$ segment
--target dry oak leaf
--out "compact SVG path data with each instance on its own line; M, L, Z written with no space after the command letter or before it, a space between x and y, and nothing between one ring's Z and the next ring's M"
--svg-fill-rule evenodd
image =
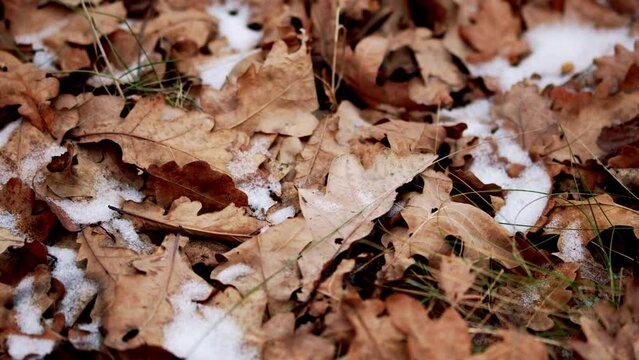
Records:
M231 130L220 130L212 131L214 124L212 117L202 113L188 112L166 105L163 96L141 98L127 116L123 120L119 115L125 103L121 98L111 97L113 103L110 107L100 109L102 114L85 118L71 132L71 136L81 143L96 142L107 139L116 142L123 150L123 161L147 169L153 164L164 164L173 160L180 166L196 161L206 161L215 170L226 172L226 165L233 157L231 150L249 142L248 136L242 132Z
M71 12L67 9L63 7L48 3L43 5L39 0L2 0L2 4L4 9L4 19L8 21L11 34L17 43L20 44L28 41L21 41L26 40L50 29L57 31L65 25Z
M630 51L618 43L614 49L614 55L610 55L604 56L594 59L594 63L596 66L594 73L595 79L600 81L596 88L596 94L601 97L606 97L620 90L619 86L625 78L632 65L639 63L639 40L634 45L634 50Z
M633 228L635 236L639 236L639 213L635 210L616 204L608 194L604 194L581 201L571 202L566 201L557 204L547 216L548 222L545 226L545 232L549 234L558 234L559 238L557 242L559 252L554 254L566 262L585 262L593 258L585 246L602 231L613 226L629 226Z
M476 274L472 272L472 265L468 261L456 256L455 255L441 257L441 260L439 272L435 274L437 279L439 288L443 290L446 297L452 304L457 303L464 298L465 293L468 291L475 281Z
M552 139L552 135L558 135L559 131L558 123L559 119L559 114L550 109L550 101L541 95L537 86L525 82L521 82L516 84L504 95L497 97L493 106L493 111L496 118L504 121L504 128L511 130L517 135L516 140L524 149L538 153L542 153Z
M591 24L597 28L616 28L626 26L631 20L629 16L625 16L616 12L606 3L601 3L595 0L564 0L564 17L572 20L576 19L587 24Z
M340 119L335 115L331 115L322 119L310 138L306 143L303 150L299 153L295 167L295 182L298 187L305 188L309 188L322 187L325 183L330 165L334 158L348 153L348 147L339 144L336 140L336 136L338 132L338 122Z
M330 360L335 358L335 344L329 339L301 331L295 332L295 316L292 312L276 314L263 325L264 332L267 337L262 354L263 360L278 360L282 359L301 360Z
M473 24L459 27L460 34L465 41L477 51L468 55L465 59L472 63L476 63L488 61L497 56L503 56L511 63L516 63L522 55L526 54L529 50L529 46L523 41L518 39L522 29L520 19L514 14L509 3L503 0L486 0L482 2L478 11L473 17Z
M145 192L154 196L159 205L166 208L177 198L184 196L201 203L204 211L213 211L220 210L231 204L239 206L247 206L248 202L246 194L236 188L233 179L228 175L212 169L208 163L203 161L195 161L180 167L174 160L159 166L154 164L148 167L147 171L149 175L145 187Z
M98 41L95 35L102 36L107 35L119 29L120 23L126 16L126 10L123 2L113 2L115 3L101 5L96 7L87 7L69 16L66 25L59 31L45 40L45 45L55 49L62 46L66 42L79 45L90 45Z
M236 287L243 295L261 299L267 307L271 315L292 310L293 304L290 300L293 293L301 287L301 275L296 261L299 254L313 239L305 218L297 217L286 221L270 228L265 232L248 240L234 249L224 254L227 261L215 268L211 275L212 279L217 279L221 282ZM250 268L245 275L229 281L225 281L225 271L237 266Z
M244 241L266 224L248 215L246 209L237 207L232 204L217 212L199 214L202 210L202 204L198 201L192 201L185 197L180 197L173 202L165 215L165 208L148 201L137 203L130 201L125 202L118 211L129 216L138 230L143 231L163 230L176 232L181 230L185 234L209 238L226 239L237 241Z
M629 279L626 283L623 304L617 310L609 304L603 302L594 306L595 319L583 315L579 321L588 342L573 341L572 346L585 360L638 360L639 338L639 285L634 279Z
M14 218L16 234L24 240L44 242L47 239L56 222L56 218L50 210L37 202L35 194L32 189L17 178L12 178L0 189L0 212L5 212L4 216L9 216Z
M449 255L452 250L446 241L446 237L453 236L464 242L463 257L471 261L493 258L509 268L517 266L519 257L510 234L489 215L480 209L468 204L453 202L449 195L452 189L452 182L447 175L430 170L423 174L424 188L423 193L414 195L409 199L401 213L409 228L399 228L384 236L382 242L387 248L391 242L394 247L394 252L386 254L386 263L381 271L381 276L387 280L395 280L401 278L405 270L414 263L413 255L421 255L438 264L437 254Z
M50 106L50 99L54 98L59 92L59 83L57 79L50 77L46 77L46 73L31 63L23 64L16 58L4 51L0 51L0 67L7 70L0 72L0 107L4 107L10 105L19 105L18 112L27 119L36 127L40 130L48 132L53 128L54 114L53 110Z
M566 160L574 161L575 157L583 162L589 159L597 158L606 155L606 151L600 148L597 141L601 133L602 129L622 124L635 118L639 115L639 92L626 93L619 92L613 96L606 98L593 97L593 101L585 107L581 108L577 116L567 112L562 113L560 119L561 129L565 138L554 151L548 151L550 157L561 161Z
M378 140L387 139L392 150L400 155L405 155L413 152L432 153L436 153L438 148L444 141L446 137L446 130L443 126L425 123L410 122L401 120L390 120L366 129L362 134L365 138L370 137Z
M575 263L562 263L550 272L546 274L536 274L536 279L530 283L521 283L509 284L498 289L496 296L495 313L502 321L509 322L524 326L536 331L546 331L552 329L556 323L549 316L555 313L564 311L572 297L572 291L566 289L574 280L580 265Z
M408 359L405 343L405 337L393 323L390 317L382 315L386 309L385 303L378 299L361 300L358 295L354 295L342 302L342 312L351 324L355 333L345 358L349 360L395 360Z
M115 281L112 301L102 317L102 324L106 332L104 343L108 346L120 350L132 349L143 345L162 346L164 341L163 326L173 321L174 311L170 298L181 290L183 285L188 282L196 282L201 283L208 288L208 284L191 269L191 265L182 254L182 250L188 239L177 235L168 235L153 254L140 257L131 262L131 266L137 271L133 274L125 274L118 276ZM209 294L201 294L196 298L191 300L200 301L207 299Z
M385 150L375 156L370 167L366 169L362 166L355 155L348 154L337 157L331 164L325 193L314 189L299 189L300 206L303 214L307 220L313 234L314 242L301 256L299 263L305 281L304 290L310 290L318 279L324 266L339 253L349 247L353 242L366 236L373 228L373 220L383 215L392 207L396 196L396 189L407 182L430 166L437 157L432 154L411 154L401 157L389 150Z
M439 319L435 320L430 319L426 310L420 302L404 294L395 294L386 299L386 305L391 320L394 326L407 336L407 343L408 359L431 359L435 360L462 359L469 359L471 354L471 340L466 323L456 310L449 307Z
M179 49L181 55L192 55L207 44L207 40L215 33L217 22L215 18L204 11L199 11L195 9L187 9L183 11L176 11L166 10L161 12L158 16L148 21L144 26L144 34L143 43L144 49L148 52L153 51L158 41L162 39L168 42L171 46L171 50Z
M473 355L473 360L544 360L548 359L548 352L544 344L536 340L536 338L522 331L512 330L497 330L494 334L502 338L502 341L492 345L485 352Z
M87 260L86 271L86 276L98 282L100 286L99 292L91 315L93 319L101 319L104 314L111 306L115 297L115 288L119 278L124 275L132 275L136 273L136 269L131 266L132 261L140 257L136 252L130 249L115 246L114 240L106 230L98 226L94 227L85 227L78 235L76 241L80 246L77 257L78 261Z
M230 108L222 112L217 111L213 113L217 127L224 129L236 128L250 134L257 132L272 133L299 137L311 135L318 124L317 118L311 113L318 109L318 105L311 58L305 43L294 53L288 53L287 46L279 40L274 45L264 62L258 69L254 66L237 79L237 85L225 85L220 92L234 93L235 100Z
M338 54L338 59L344 58L344 65L343 70L338 68L338 72L343 71L343 79L355 92L362 99L371 106L376 106L380 104L387 104L398 107L410 108L418 106L411 98L408 83L401 83L390 81L386 82L383 86L377 85L377 76L386 54L391 44L389 39L377 34L373 34L361 40L356 46L354 52L347 45L345 55Z

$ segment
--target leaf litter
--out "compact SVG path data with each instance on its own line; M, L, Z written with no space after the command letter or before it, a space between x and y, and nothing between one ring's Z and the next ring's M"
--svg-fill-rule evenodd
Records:
M273 1L251 0L73 1L47 2L3 0L0 52L0 127L0 351L12 358L79 358L98 354L115 358L174 356L189 359L349 359L636 358L639 225L636 122L639 117L636 2L576 0L515 2L502 0L452 1Z

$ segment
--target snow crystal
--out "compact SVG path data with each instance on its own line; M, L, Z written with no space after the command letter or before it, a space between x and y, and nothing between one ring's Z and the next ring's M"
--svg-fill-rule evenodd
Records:
M213 59L207 62L198 65L197 69L200 73L200 77L203 85L208 85L217 90L220 90L224 84L228 76L237 64L247 57L256 53L260 50L254 50L228 55Z
M256 217L263 218L269 208L277 203L271 197L271 192L276 193L281 193L281 184L271 175L266 179L254 172L256 158L260 155L266 157L270 157L267 147L268 140L262 138L252 143L248 151L240 151L236 153L234 159L227 164L227 168L234 179L236 183L236 187L242 191L247 195L249 205L255 213Z
M12 214L5 210L0 210L0 228L4 228L8 230L13 234L19 236L19 232L17 229L17 221L16 217Z
M26 157L21 160L20 167L20 177L23 182L29 184L33 182L38 182L42 179L42 175L40 174L36 177L38 171L49 163L54 156L58 156L64 154L68 149L55 144L51 144L44 148L34 151Z
M103 341L103 338L100 332L99 327L100 321L96 321L88 324L78 324L78 329L88 332L85 336L69 338L70 342L78 349L88 351L92 350L96 351L100 349Z
M9 355L14 359L21 360L30 355L35 355L41 358L50 353L53 349L55 344L55 340L33 338L21 335L10 335L7 337L6 344Z
M223 4L217 4L208 8L207 12L218 19L218 29L221 35L226 38L231 48L241 52L249 50L253 48L258 44L262 37L262 32L248 28L248 23L251 11L249 5L243 4L239 0L227 1Z
M537 286L533 285L530 285L525 288L520 297L521 302L525 306L534 306L540 299L541 301L541 295Z
M98 287L96 282L90 279L86 278L84 270L77 267L76 260L76 251L72 249L48 246L48 252L57 259L54 268L52 272L52 276L61 282L65 288L65 295L59 307L59 311L63 313L65 317L65 322L67 326L72 325L75 319L86 303L97 293Z
M215 278L217 280L225 284L230 284L238 278L252 274L254 271L251 267L243 263L239 263L228 267L220 272Z
M111 233L116 232L120 234L128 247L129 248L139 253L147 253L152 250L152 247L148 244L142 241L135 229L135 228L132 222L128 220L119 218L115 218L110 221L102 224L105 229Z
M561 234L563 246L561 252L557 254L560 258L566 262L581 262L585 260L585 252L583 239L580 233L580 224L578 220L574 220L568 225L566 229L561 229ZM554 218L551 222L546 225L546 228L551 229L556 229L559 225L559 218Z
M581 24L569 20L541 25L527 31L523 37L531 47L532 52L516 66L511 66L504 58L498 58L486 63L469 66L471 73L477 76L490 76L496 78L502 90L506 91L514 84L534 74L540 74L541 80L534 80L539 86L543 87L549 84L560 84L568 80L572 74L562 75L561 70L563 64L570 63L574 65L574 73L582 72L588 68L596 58L613 52L614 45L618 43L630 49L638 36L630 36L627 28L605 29L597 29L590 25Z
M281 223L287 219L287 218L291 218L295 216L295 210L293 206L288 206L288 207L280 209L268 215L267 219L271 224L276 225Z
M14 131L20 126L21 122L21 120L16 120L6 125L0 132L0 147L2 147L6 145Z
M172 296L170 300L175 312L173 321L164 327L164 348L170 351L176 356L190 360L209 359L213 356L222 359L250 360L259 358L256 350L243 344L243 332L233 319L223 311L191 301L192 298L200 298L208 296L211 290L206 283L192 281L185 284L179 292Z
M34 278L33 276L27 276L21 280L15 289L13 298L14 304L14 309L16 313L16 320L20 331L25 334L36 335L44 333L44 329L41 323L41 312L37 305L33 302L34 290L33 286Z
M129 185L107 177L104 173L96 177L94 186L95 194L94 198L81 200L59 199L53 199L52 201L61 208L69 217L74 222L78 224L91 224L110 220L117 214L108 208L109 205L115 206L119 206L123 200L130 200L138 202L142 201L143 195L134 188Z
M139 73L150 69L151 65L149 65L149 58L144 54L131 64L128 64L126 69L119 70L113 69L115 70L111 73L107 67L101 74L97 74L90 77L86 82L89 85L95 88L113 85L116 82L122 84L128 84L137 80Z

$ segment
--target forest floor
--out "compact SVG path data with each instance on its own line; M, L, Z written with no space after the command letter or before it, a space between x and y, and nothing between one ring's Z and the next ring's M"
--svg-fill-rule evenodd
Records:
M187 359L639 359L639 0L548 0L1 0L0 56L0 353L12 358Z

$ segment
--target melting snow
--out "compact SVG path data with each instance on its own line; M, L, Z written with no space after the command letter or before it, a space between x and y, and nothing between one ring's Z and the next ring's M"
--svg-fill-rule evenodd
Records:
M230 284L238 278L252 274L254 271L251 267L243 263L239 263L228 267L220 272L215 278L217 280L225 284Z
M288 207L280 209L272 213L267 216L267 220L273 225L276 225L281 223L287 219L287 218L291 218L295 216L295 210L293 206L288 206Z
M14 131L20 126L21 122L21 120L16 120L6 125L0 132L0 147L2 147L6 145Z
M22 335L9 335L7 338L6 343L9 355L14 359L21 360L30 355L35 355L41 358L48 354L52 351L55 344L55 340L33 338Z
M109 205L115 206L119 206L123 200L130 200L138 202L142 201L144 196L134 188L129 185L107 177L103 174L96 177L94 186L95 194L94 198L81 200L59 199L51 200L57 205L62 208L72 221L78 224L91 224L111 220L117 214L108 208Z
M128 220L119 218L115 218L110 221L102 224L105 229L111 233L118 232L129 248L139 253L147 253L152 251L152 247L148 244L142 241L135 229L135 228L132 222Z
M545 207L547 202L547 196L551 188L551 180L542 164L532 162L527 152L514 140L515 136L513 132L501 129L491 135L489 120L490 116L490 102L486 100L480 100L465 107L449 111L443 111L441 114L467 124L471 130L470 135L485 139L492 137L498 145L498 150L496 155L488 142L484 141L472 151L474 159L470 169L478 179L485 183L494 183L506 190L505 203L496 213L495 218L503 226L512 233L519 231L524 232L534 225ZM517 163L526 166L518 177L512 178L507 173L507 164L499 161L498 157L506 158L511 163Z
M247 57L256 53L260 50L253 50L219 57L198 65L196 69L200 72L201 84L208 85L217 90L220 90L224 84L228 76L237 64Z
M88 351L92 350L96 351L100 349L102 344L103 340L102 336L99 330L99 321L97 321L89 324L78 324L78 329L88 332L89 333L85 335L80 337L69 338L70 341L76 348Z
M36 33L19 35L15 37L16 44L22 44L31 45L36 52L33 58L33 63L41 69L46 70L56 70L53 62L57 59L57 55L50 50L43 42L46 38L55 34L61 30L68 22L67 18L62 20L58 21Z
M41 323L41 312L37 305L33 302L34 290L33 286L34 278L33 276L27 276L21 280L15 289L13 298L14 304L14 309L16 313L16 320L20 331L25 334L34 335L38 335L43 333L44 329Z
M66 326L71 326L88 301L97 293L98 287L97 283L90 279L86 278L84 270L77 267L76 260L76 251L72 249L48 246L48 252L57 259L54 268L52 272L52 276L61 282L65 288L65 297L63 298L58 310L64 314Z
M42 178L41 174L37 174L40 169L48 164L54 156L58 156L64 154L68 149L55 144L50 144L49 146L33 152L21 160L20 167L20 177L23 182L27 184L30 184L34 182L39 182Z
M563 230L561 235L563 238L563 247L561 253L559 254L560 258L566 262L580 262L585 260L585 252L583 239L580 233L579 226L579 221L575 220L569 224L567 229ZM548 226L553 226L552 223Z
M193 281L184 284L181 290L169 299L175 311L173 321L164 327L164 347L176 356L190 360L206 360L212 357L223 359L250 360L259 358L256 350L243 344L243 332L233 319L223 311L191 301L192 298L202 298L208 296L211 290L207 284Z
M473 75L482 76L490 76L496 78L502 90L506 91L514 84L536 73L541 75L541 80L533 80L541 87L551 84L560 84L568 80L572 74L562 75L561 70L563 64L571 62L574 66L573 74L586 70L596 58L613 52L614 45L619 43L627 48L632 49L634 40L639 38L639 36L630 36L628 28L604 29L597 29L592 26L569 21L562 21L557 23L544 24L527 31L523 37L531 47L532 53L525 58L516 66L511 66L504 58L497 58L489 62L477 65L470 65L469 69Z
M212 15L218 19L218 29L221 35L226 37L231 48L241 52L249 50L253 48L258 44L262 37L262 32L248 28L248 23L251 11L249 5L243 4L237 0L229 0L222 4L217 4L206 9Z

